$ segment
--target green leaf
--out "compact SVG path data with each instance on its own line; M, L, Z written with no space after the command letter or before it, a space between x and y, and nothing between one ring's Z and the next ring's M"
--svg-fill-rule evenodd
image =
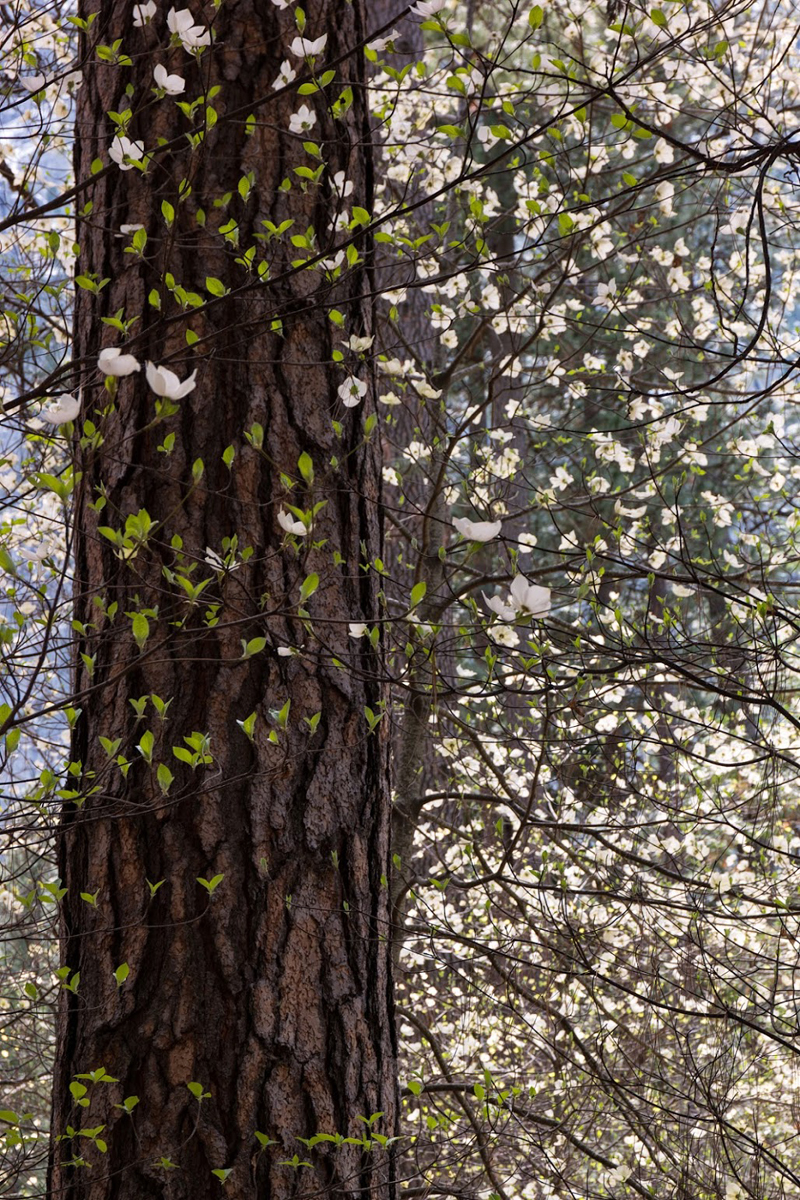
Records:
M228 291L222 281L215 277L206 277L205 284L207 291L212 295L218 297L222 297L226 295Z
M201 884L210 896L215 891L224 878L224 874L217 874L210 880L200 877L197 878L197 882Z
M661 9L655 8L650 11L650 18L653 22L653 23L659 27L665 27L667 24L667 18L664 12Z
M267 644L267 638L262 636L253 638L248 641L242 639L242 645L243 649L242 658L246 659L263 651Z
M174 778L173 774L166 764L160 763L157 769L157 781L161 791L165 795L168 793Z
M309 598L317 589L319 585L319 576L315 572L306 577L300 588L300 599L302 603Z
M118 988L121 987L128 977L130 973L130 969L128 963L123 963L116 968L113 974Z
M139 649L142 650L149 636L149 622L146 616L141 613L135 613L132 619L132 631L134 639Z
M148 764L152 763L152 754L155 740L152 731L146 730L143 734L136 748Z
M415 608L425 597L427 590L427 584L423 580L414 585L411 591L410 602L410 608Z
M542 7L536 4L530 11L528 20L530 28L534 30L540 27L544 18L544 13Z
M303 479L310 487L314 481L314 474L313 461L311 457L307 452L302 452L298 460L298 468Z
M255 711L242 721L237 720L237 724L252 743L253 738L254 727L257 715Z

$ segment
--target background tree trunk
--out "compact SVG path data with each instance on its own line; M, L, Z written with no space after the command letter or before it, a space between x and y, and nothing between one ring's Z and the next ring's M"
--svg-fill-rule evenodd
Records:
M380 648L348 638L348 621L376 622L380 615L377 573L359 568L381 554L379 450L363 429L374 402L372 383L358 408L344 409L336 393L346 374L330 360L342 338L372 331L368 245L355 243L364 261L332 283L320 269L292 270L290 261L306 255L277 237L265 244L263 221L293 220L292 234L316 228L315 250L325 249L338 200L331 180L339 170L355 183L350 201L371 208L371 159L361 51L343 59L329 88L301 98L318 117L312 131L295 137L287 129L299 97L272 90L283 59L305 70L287 51L296 31L293 12L254 0L231 0L194 18L213 20L215 43L196 60L168 43L161 12L151 28L131 29L131 3L105 3L89 37L108 46L119 37L134 63L125 69L89 57L79 101L76 177L84 180L115 134L106 112L134 109L126 135L158 150L146 173L111 169L91 190L92 212L79 222L80 274L110 279L99 295L78 292L74 353L89 362L83 406L104 440L75 448L82 479L76 505L75 618L84 624L76 665L76 691L86 688L71 745L85 802L66 801L60 835L65 981L60 1017L53 1113L54 1136L103 1126L104 1154L90 1135L53 1142L48 1194L71 1200L220 1197L218 1170L232 1170L224 1189L232 1196L284 1197L329 1189L338 1196L393 1195L391 1152L375 1144L306 1147L295 1140L321 1134L364 1137L364 1119L382 1111L372 1130L390 1137L396 1128L396 1069L388 938L389 782L386 722L369 735L364 710L381 713ZM141 373L121 380L111 404L94 366L101 345L120 345L123 335L100 322L120 311L135 322L127 350L186 375L196 365L197 385L175 415L157 420L156 399ZM365 36L363 1L318 0L307 7L306 38L329 38L317 66L336 60ZM187 101L203 93L219 119L193 151L184 136L193 125L170 98L153 102L150 90L156 61L185 76ZM311 536L288 546L276 514L287 502L308 511L322 501ZM142 509L155 524L131 554L120 552L97 528L119 529ZM209 275L233 291L201 309L182 308L169 288L177 285L208 300ZM208 762L191 769L172 754L195 732L209 735ZM304 188L294 168L319 165L302 146L305 137L318 143L326 164L319 183ZM149 238L143 258L125 252L119 224L143 224ZM233 260L252 244L271 272L266 284ZM237 554L237 568L222 572L204 560L207 549ZM312 573L321 581L298 615L300 585ZM334 120L329 107L349 85L353 104ZM158 762L175 773L166 795L156 780ZM243 658L242 644L260 636L267 647ZM238 225L238 247L218 229L233 218ZM297 468L302 452L313 461L314 483ZM114 1083L75 1079L103 1067ZM178 576L205 589L193 604ZM257 713L252 740L236 724ZM212 895L196 880L224 876ZM345 315L343 328L330 322L330 307ZM122 739L110 756L99 738ZM163 721L151 697L170 702ZM263 1151L256 1130L277 1143ZM312 1166L281 1166L295 1155ZM211 1095L196 1100L189 1082ZM200 339L187 351L186 330ZM253 190L238 188L250 171Z

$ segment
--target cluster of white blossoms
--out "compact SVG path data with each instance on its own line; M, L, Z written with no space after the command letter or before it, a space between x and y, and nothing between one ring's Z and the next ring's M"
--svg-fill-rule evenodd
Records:
M209 29L195 23L194 17L189 9L176 10L173 6L167 14L167 24L169 31L179 39L186 52L195 52L211 44L211 33ZM133 26L139 28L151 24L156 16L157 10L155 0L147 0L147 3L136 3L133 8Z
M193 371L185 380L181 381L177 374L165 366L158 366L147 360L145 364L145 377L150 388L159 397L174 400L182 399L195 389L197 370ZM106 347L98 354L98 368L106 377L119 378L126 377L141 371L141 364L135 356L115 347ZM60 425L76 420L81 410L81 396L75 397L70 393L61 393L40 416L51 425Z

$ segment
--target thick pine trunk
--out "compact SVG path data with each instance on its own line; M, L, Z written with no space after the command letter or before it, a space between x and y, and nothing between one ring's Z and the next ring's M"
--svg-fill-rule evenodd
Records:
M376 1144L306 1147L295 1139L322 1134L362 1138L373 1113L375 1133L395 1134L396 1077L388 934L389 793L386 721L370 734L365 709L381 712L380 651L348 637L348 621L374 623L380 618L379 575L362 567L381 554L378 438L364 438L364 421L375 405L371 384L359 408L345 409L336 393L346 374L330 358L345 336L371 333L370 277L362 263L331 284L320 270L291 270L304 251L253 236L293 218L292 234L316 227L317 247L325 248L337 203L331 180L339 170L355 183L347 202L370 208L371 163L360 51L344 58L325 92L270 98L280 68L295 34L293 9L258 0L192 6L196 21L214 18L215 44L197 61L168 42L161 5L153 28L133 29L129 0L104 3L90 36L108 45L121 36L132 67L90 62L85 71L78 116L77 178L87 178L93 159L106 161L114 130L107 111L135 110L127 135L152 147L167 139L145 172L112 170L89 191L93 211L79 222L80 273L111 280L98 295L78 292L74 358L86 360L84 411L102 433L103 445L75 447L82 481L76 503L75 616L84 625L75 671L81 709L71 751L86 799L65 804L60 837L65 967L81 981L62 995L53 1109L54 1136L104 1126L105 1154L86 1136L54 1141L48 1194L63 1200L201 1200L205 1197L392 1196L391 1152ZM197 385L174 416L156 423L156 398L141 373L121 380L112 408L95 365L100 346L121 344L120 332L100 322L120 310L133 324L128 346L139 359L167 364L182 377L197 366ZM329 36L320 64L338 59L363 38L363 1L317 0L308 7L305 37ZM149 94L156 61L186 77L188 101L218 85L216 125L193 152L183 134L193 126L169 98L154 102ZM157 525L134 555L120 555L98 527L118 529L142 509ZM305 510L322 501L311 536L287 547L276 514L287 502ZM163 282L164 275L207 300L208 275L233 291L202 310L182 309ZM210 736L211 761L192 770L172 754L196 731ZM235 534L246 561L223 575L203 560ZM304 137L320 145L327 169L305 192L293 168L319 165L303 148ZM116 234L121 224L143 223L149 237L143 261ZM233 261L252 244L271 267L268 284ZM298 138L288 132L289 118L302 102L317 113L315 128ZM351 85L354 102L335 120L326 106ZM176 577L211 581L193 605ZM301 582L314 572L321 582L298 617ZM149 635L140 650L133 637L135 613L146 616ZM232 217L239 225L238 250L218 230ZM150 698L136 711L130 700L154 696L170 703L163 721ZM266 649L243 659L242 641L266 637ZM160 761L176 776L164 795L155 775ZM152 767L136 749L148 729L153 734ZM262 453L244 437L255 423L264 428ZM102 1068L115 1082L76 1081L76 1076ZM313 461L314 484L297 468L302 452ZM252 742L236 724L257 712ZM250 171L254 182L246 202L237 187ZM212 895L196 880L225 876ZM176 211L171 229L161 213L164 200ZM195 1100L188 1083L201 1083L208 1098ZM110 757L99 738L122 740ZM327 316L332 306L345 315L343 328ZM114 973L124 963L130 972L119 987ZM256 1130L275 1142L262 1151ZM215 1170L233 1169L222 1187ZM187 350L186 329L201 337ZM312 1166L280 1165L296 1156ZM181 179L192 191L180 202Z

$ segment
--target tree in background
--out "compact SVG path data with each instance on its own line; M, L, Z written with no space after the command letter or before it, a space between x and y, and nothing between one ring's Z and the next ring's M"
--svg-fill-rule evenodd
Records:
M572 1196L781 1197L798 1189L794 1087L796 884L795 536L795 23L791 7L461 4L421 0L411 10L270 6L268 13L231 0L217 7L106 6L72 45L67 14L9 13L8 99L28 92L52 141L9 179L6 262L30 286L7 288L8 355L19 378L8 414L6 769L9 1048L19 1073L6 1102L8 1191L36 1195L41 1090L52 1056L46 1017L61 994L50 1188L77 1195L351 1191L537 1199ZM78 53L76 194L60 194L55 120L67 121ZM68 347L63 315L73 251L52 235L70 203L80 228L74 337ZM395 1123L392 1019L386 984L392 932L404 1112ZM47 916L59 912L64 958L48 976ZM59 864L41 867L60 808ZM390 867L387 755L392 750L394 801ZM41 1067L22 1059L21 1036L32 1029ZM63 663L70 654L77 674L65 700Z

